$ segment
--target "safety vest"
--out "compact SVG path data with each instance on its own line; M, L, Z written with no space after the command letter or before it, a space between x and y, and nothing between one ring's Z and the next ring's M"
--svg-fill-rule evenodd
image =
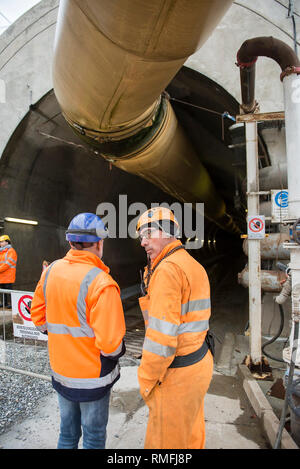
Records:
M181 246L181 242L177 240L166 246L154 261L151 267L154 272L151 276L146 296L140 298L140 304L145 320L146 330L141 363L138 372L142 395L146 396L158 382L162 382L168 368L176 356L184 356L192 353L199 349L203 343L209 328L210 308L210 284L205 270L185 249L179 249L161 261L163 257L176 247ZM144 277L147 278L147 269ZM155 270L153 268L160 262Z
M48 330L48 344L50 364L52 369L52 380L54 388L68 399L78 401L93 400L101 398L111 386L120 378L118 358L125 353L123 338L125 334L125 323L119 287L109 274L109 268L95 255L89 252L71 249L64 258L54 262L43 272L34 294L31 309L31 317L35 325L42 332Z
M16 276L17 254L14 248L10 244L0 248L0 283L14 283Z

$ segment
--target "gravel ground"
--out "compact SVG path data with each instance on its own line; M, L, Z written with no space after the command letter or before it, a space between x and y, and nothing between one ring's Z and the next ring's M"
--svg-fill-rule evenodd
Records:
M1 370L0 371L0 434L4 433L15 423L31 415L34 409L39 402L41 398L51 393L53 389L51 383L37 378L33 378L18 374Z
M38 378L34 378L26 375L0 369L0 434L6 432L11 425L28 416L31 414L41 398L52 392L52 386L50 382ZM37 373L44 375L50 376L47 347L45 346L33 346L7 341L4 350L2 341L1 358L1 362L8 366Z
M53 392L52 383L39 378L35 378L26 375L0 369L0 434L7 432L12 425L32 415L41 398ZM36 373L43 375L50 376L50 369L49 365L47 344L40 346L28 345L11 341L7 341L5 347L3 346L4 342L0 340L0 363L3 363L7 366ZM120 359L120 366L133 366L139 364L138 360L126 355Z

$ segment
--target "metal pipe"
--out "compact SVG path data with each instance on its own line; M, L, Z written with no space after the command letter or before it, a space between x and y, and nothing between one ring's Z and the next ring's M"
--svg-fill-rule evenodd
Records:
M284 76L283 81L285 110L286 140L287 165L289 198L288 213L289 222L293 224L296 220L300 218L300 168L299 159L300 137L300 74L293 73L289 75ZM298 323L300 318L300 245L292 239L286 246L290 252L290 262L291 288L293 329L296 322ZM296 365L300 367L300 338L297 342L298 351L295 360ZM291 333L290 345L291 351L294 344L292 343L293 339Z
M225 229L239 234L239 230L227 213L225 203L218 193L211 179L177 121L174 113L166 96L162 94L165 88L189 56L203 44L231 5L234 0L154 0L150 2L143 0L120 0L116 3L108 0L61 0L59 10L54 50L53 75L55 93L65 118L75 132L104 158L119 168L142 177L153 183L182 202L204 202L206 216Z
M278 63L282 70L281 79L289 73L294 73L298 68L300 71L300 62L297 56L291 48L284 42L272 37L257 37L248 40L243 43L237 54L237 64L240 69L240 77L242 97L242 102L241 107L245 113L250 113L254 111L256 107L255 96L255 66L258 56L270 57Z
M50 382L52 381L51 377L46 375L36 373L28 371L15 368L0 364L0 369L2 369L6 371L9 371L14 372L18 374L21 374L35 378L43 379L44 380Z
M259 174L259 181L261 190L283 189L287 189L287 163L280 163L274 165L263 168L260 169Z
M65 116L70 123L74 123L92 139L100 141L106 137L111 142L117 142L123 138L134 135L151 125L160 103L160 95L190 54L194 53L204 43L232 3L231 0L154 0L150 2L143 0L120 0L116 3L109 0L61 0L59 10L54 48L53 74L55 93Z
M282 289L280 282L285 279L285 275L282 271L266 270L260 270L261 285L261 289L265 292L279 293ZM247 265L238 275L238 283L246 288L250 288L251 282L250 278L249 269ZM259 354L259 361L261 358L261 351ZM256 328L256 323L254 323L254 324ZM251 328L251 321L250 326ZM252 327L251 330L252 332Z
M261 362L261 270L260 243L260 239L250 239L248 247L249 285L249 312L250 334L250 356L253 364L257 364ZM248 216L257 216L259 213L259 201L258 154L257 129L257 122L245 123L246 131L246 153L247 175L247 184Z
M237 64L240 68L242 96L242 108L245 113L253 112L256 106L255 99L255 63L258 56L263 56L272 58L280 65L282 72L280 77L283 82L285 109L286 141L288 177L289 203L289 220L285 220L292 222L299 219L300 211L300 171L298 154L300 146L300 70L300 62L294 51L286 44L280 40L269 37L257 37L244 42L237 54ZM300 244L290 242L286 247L290 249L290 262L292 285L292 303L293 317L294 321L299 321L300 315L300 298L296 298L294 292L300 284ZM246 86L247 93L244 92Z
M286 260L290 258L290 253L288 249L283 244L289 241L289 234L285 233L269 233L268 236L260 240L261 259L277 259ZM249 244L251 240L245 239L243 243L243 249L244 253L248 256Z
M300 138L300 134L299 130L300 126L300 75L291 74L285 77L283 81L284 94L285 110L286 136L287 169L288 179L289 201L288 210L289 208L289 217L292 221L298 219L300 215L300 165L299 160Z

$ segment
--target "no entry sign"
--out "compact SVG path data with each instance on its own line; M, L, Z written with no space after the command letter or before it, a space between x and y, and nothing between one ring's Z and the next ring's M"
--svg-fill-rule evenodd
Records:
M265 236L265 217L261 215L255 215L253 216L248 216L248 239L263 239Z
M24 295L22 296L21 296L18 302L18 311L22 318L26 320L27 321L31 321L30 311L31 307L32 298L34 298L30 295Z
M48 336L41 333L35 326L31 319L31 305L33 297L33 292L26 292L14 291L11 293L12 303L13 331L15 337L25 338L44 341L48 340Z

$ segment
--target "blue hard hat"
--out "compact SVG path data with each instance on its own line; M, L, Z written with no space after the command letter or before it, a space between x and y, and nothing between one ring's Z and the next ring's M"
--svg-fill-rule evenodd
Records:
M80 213L72 219L66 232L66 240L73 242L96 242L108 237L108 231L100 217L92 213Z

